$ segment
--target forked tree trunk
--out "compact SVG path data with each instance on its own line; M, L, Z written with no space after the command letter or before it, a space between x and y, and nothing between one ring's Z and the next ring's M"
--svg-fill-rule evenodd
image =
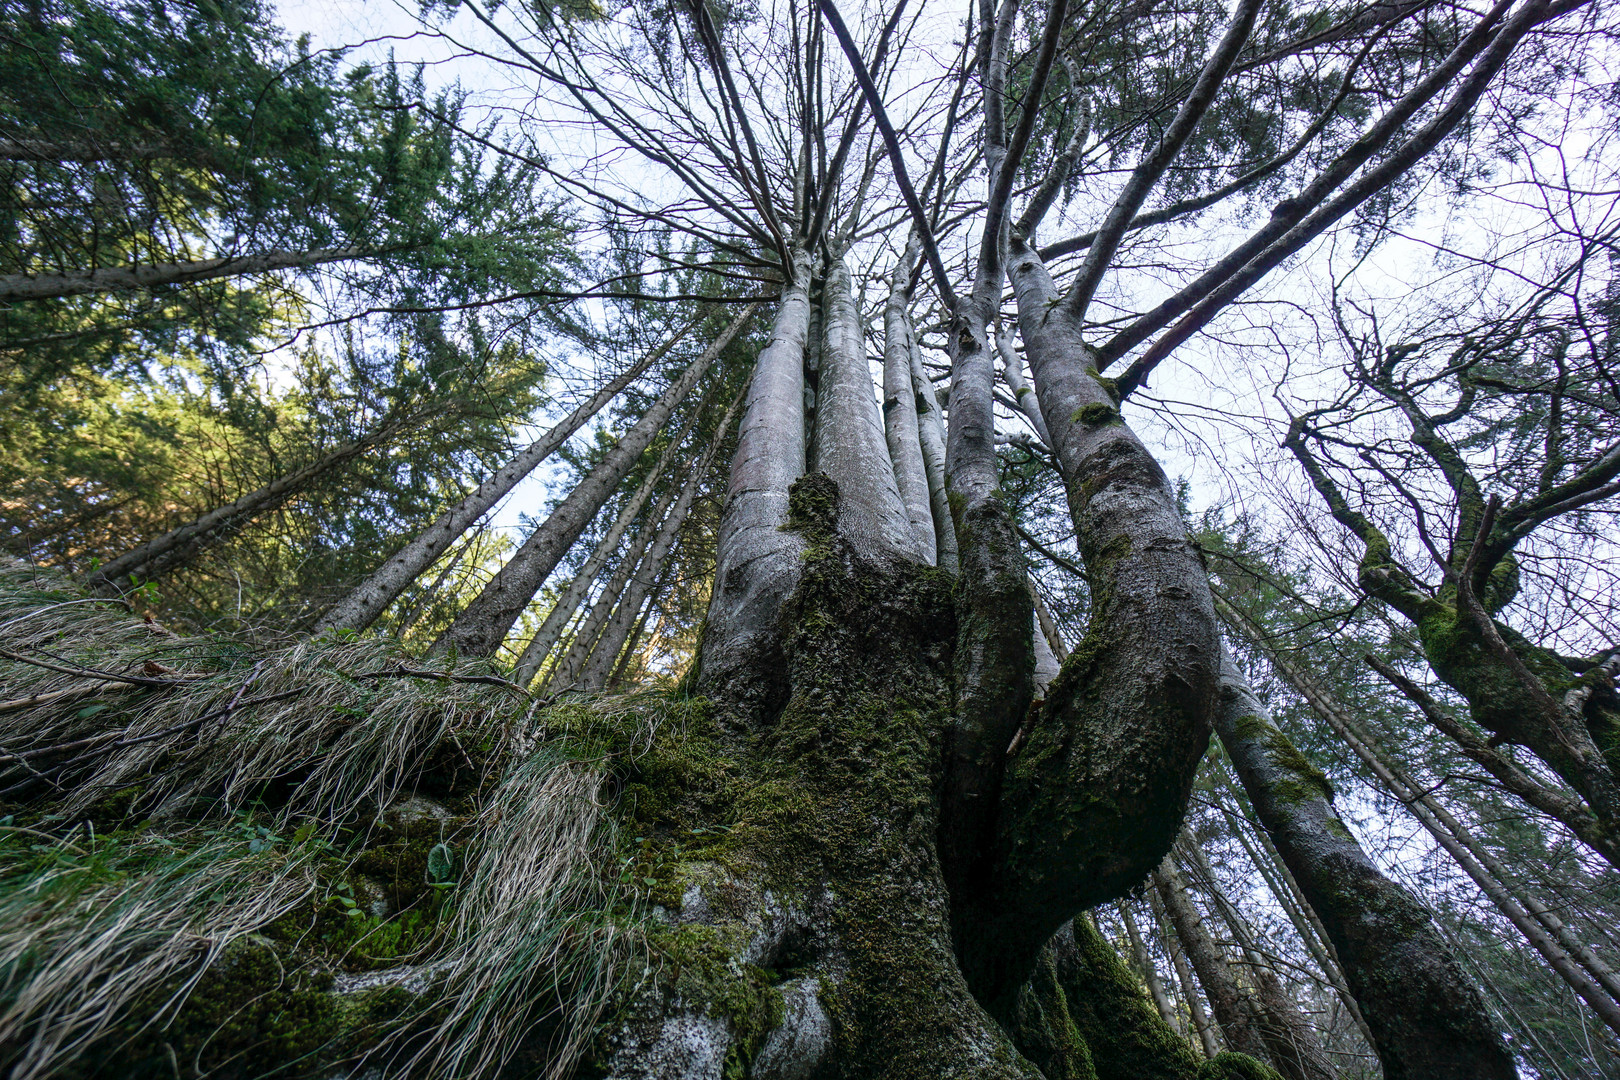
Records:
M390 558L344 598L323 615L315 630L340 628L363 629L369 626L406 588L439 559L443 552L618 394L678 342L704 317L701 313L619 376L613 379L449 509Z

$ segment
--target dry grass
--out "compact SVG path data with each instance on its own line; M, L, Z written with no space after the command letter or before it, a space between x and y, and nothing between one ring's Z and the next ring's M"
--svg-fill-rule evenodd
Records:
M230 942L265 926L319 887L315 853L359 852L367 823L411 788L434 753L455 745L492 771L477 800L475 838L432 955L419 958L419 968L436 973L429 1005L443 1018L433 1039L411 1042L410 1061L429 1076L493 1076L543 1017L555 1030L551 1075L570 1069L634 952L634 920L616 889L612 819L604 803L605 757L546 729L550 713L476 663L435 663L436 679L398 674L421 666L386 639L307 641L273 649L216 637L177 637L141 624L117 603L86 602L57 580L14 562L0 564L0 668L0 784L10 805L50 810L0 890L0 1045L25 1048L10 1063L17 1078L51 1076L142 1002L167 994L150 1023L161 1025ZM159 824L98 862L93 840L64 839L63 830L119 791L133 792L141 816ZM596 722L651 739L661 712L648 700L620 695L589 707ZM255 854L229 824L252 807L274 833L297 839ZM405 1044L385 1038L368 1060L397 1062Z

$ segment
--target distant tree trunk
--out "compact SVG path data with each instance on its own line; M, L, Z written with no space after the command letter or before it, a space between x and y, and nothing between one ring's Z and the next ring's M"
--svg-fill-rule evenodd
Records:
M1182 998L1186 1004L1206 1058L1214 1058L1219 1051L1219 1043L1188 964L1185 951L1171 926L1156 885L1148 890L1148 898L1160 930L1164 945L1177 976Z
M34 301L107 292L149 290L169 285L272 272L285 269L305 269L336 262L375 258L385 253L361 248L343 248L302 251L273 251L252 255L217 258L178 263L165 263L75 271L59 274L0 274L0 302Z
M463 655L493 657L522 611L669 418L753 312L752 305L713 344L694 360L522 545L434 645L435 654L455 650Z
M204 546L306 490L311 484L371 449L380 446L413 423L420 422L426 414L410 418L388 420L362 438L343 445L311 463L200 517L101 564L84 575L85 586L104 593L117 591L132 577L151 579L182 565Z
M1186 881L1169 855L1151 877L1186 955L1195 971L1228 1046L1264 1061L1269 1057L1252 1005L1232 974L1228 960L1204 924L1204 918L1188 895Z
M1126 900L1116 901L1116 907L1126 931L1134 964L1144 980L1154 1003L1168 1026L1180 1030L1178 1018L1166 994L1165 990L1144 943L1135 919Z
M604 685L636 618L660 574L704 480L744 400L740 393L718 423L707 451L691 471L673 507L661 524L651 545L620 600L617 609L581 673L580 684L584 689L599 689Z
M519 685L527 686L533 681L601 571L619 550L623 537L645 507L658 483L674 460L687 436L700 419L703 411L702 407L694 410L679 432L671 439L638 488L625 502L619 513L558 599L540 628L524 649L515 665L512 677Z
M1325 1057L1315 1031L1283 988L1269 960L1262 951L1248 922L1225 895L1204 853L1190 842L1178 846L1187 863L1193 867L1212 903L1247 961L1263 1037L1271 1059L1281 1073L1290 1080L1335 1080L1337 1074Z
M1221 707L1217 714L1217 730L1252 804L1331 938L1345 974L1376 1041L1376 1048L1388 1079L1516 1077L1517 1073L1479 994L1435 930L1429 912L1411 894L1381 874L1335 814L1327 779L1296 750L1276 727L1228 654L1223 662Z
M935 390L923 365L920 348L913 332L910 362L912 386L936 540L937 566L953 574L958 571L957 541L950 511L945 475L946 443L945 431Z
M613 690L621 686L629 676L632 663L649 621L656 608L655 597L649 597L642 609L641 613L607 684L608 689ZM667 580L667 566L666 574L660 578L660 585Z
M622 390L673 347L704 317L701 312L623 373L607 383L543 435L440 516L321 617L316 626L317 631L338 628L363 629L371 624L408 586L437 561L449 546L556 450ZM740 318L746 318L754 309L748 308Z

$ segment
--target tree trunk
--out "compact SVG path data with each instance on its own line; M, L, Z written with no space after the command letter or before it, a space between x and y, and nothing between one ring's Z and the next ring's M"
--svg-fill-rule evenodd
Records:
M669 418L751 314L752 307L731 324L723 335L696 358L524 543L434 645L433 651L439 655L453 649L464 655L493 657L522 611Z
M442 513L439 517L320 618L316 631L340 628L363 629L371 625L394 600L447 550L451 544L572 436L587 421L676 344L704 317L701 312L673 335L603 387L456 504ZM738 319L747 319L754 310L751 306Z
M1176 973L1182 997L1186 1004L1206 1058L1214 1058L1219 1051L1218 1041L1188 964L1186 954L1169 922L1162 900L1156 888L1150 888L1147 893L1164 946Z
M1181 845L1181 852L1194 868L1213 904L1247 961L1260 1021L1261 1034L1268 1048L1270 1059L1288 1080L1336 1080L1336 1072L1328 1062L1313 1028L1284 990L1268 958L1261 950L1251 927L1224 894L1211 866L1201 850L1189 842Z
M886 438L897 485L910 522L912 534L925 562L938 564L938 548L929 481L925 464L916 396L912 386L911 358L916 346L907 307L909 282L916 255L918 242L914 234L893 273L891 289L885 308L885 337L882 406Z
M377 257L380 252L356 248L341 248L304 251L272 251L254 255L217 258L178 263L163 263L40 275L20 274L0 275L0 302L42 300L106 292L150 290L167 285L189 283L289 269L304 269L340 261L350 261Z
M1196 973L1228 1045L1239 1052L1265 1060L1266 1048L1252 1006L1234 978L1227 959L1204 925L1203 918L1188 895L1186 881L1169 855L1151 877L1186 955Z
M923 366L920 348L913 333L911 337L911 380L936 539L937 566L954 575L959 569L956 537L950 511L945 475L945 431L936 394Z
M513 671L512 680L525 687L532 682L587 594L591 584L617 551L625 534L646 505L658 482L674 459L688 434L701 418L702 408L694 411L678 434L668 442L664 450L634 494L627 500L616 518L560 596L540 628L521 653Z
M614 615L581 672L580 685L587 690L599 689L603 686L648 595L656 581L695 500L699 489L744 400L740 393L721 419L708 449L691 472L674 505L659 527L657 534L620 600Z
M734 695L745 695L745 685L769 698L786 691L779 679L759 676L780 664L781 637L776 622L782 605L798 581L803 543L795 533L787 531L790 486L804 473L806 456L804 364L811 305L808 293L811 260L805 251L793 252L794 281L785 288L769 342L756 360L718 532L715 578L699 659L701 680Z
M188 561L201 547L302 492L318 479L396 435L410 423L424 419L420 416L405 420L389 420L364 437L344 445L308 465L170 531L93 569L84 576L86 586L101 592L117 591L129 577L154 578Z
M1143 941L1135 919L1126 900L1116 901L1116 908L1126 930L1134 963L1145 982L1153 1002L1167 1025L1174 1029L1179 1029L1178 1019Z
M1370 1030L1387 1079L1516 1077L1516 1071L1482 999L1435 930L1428 911L1405 890L1378 871L1333 811L1328 781L1282 736L1228 654L1224 659L1221 704L1216 728L1253 806L1328 933Z

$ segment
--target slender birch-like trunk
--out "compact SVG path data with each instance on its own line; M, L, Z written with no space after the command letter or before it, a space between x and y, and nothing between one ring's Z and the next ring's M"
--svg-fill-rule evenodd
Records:
M674 347L704 316L700 313L623 373L617 376L449 509L321 617L316 631L337 628L365 629L416 579L432 565L450 545L555 451L637 377Z
M611 620L582 670L579 682L584 690L600 689L604 685L635 620L657 579L697 496L700 487L744 400L740 393L722 417L707 451L690 473L673 507L664 519L651 545L628 584Z
M273 509L308 488L313 482L388 440L413 423L419 422L432 413L413 418L387 421L362 438L346 444L307 465L225 505L216 508L96 567L83 578L87 587L103 592L116 591L132 577L151 579L187 562L201 548L254 517Z
M890 292L885 308L885 336L883 386L883 415L886 438L897 485L910 522L912 534L926 562L938 564L938 549L929 481L924 460L917 400L912 384L911 359L915 344L907 307L909 282L917 253L918 242L914 233L892 275Z
M1268 1059L1265 1044L1250 1002L1236 981L1226 957L1203 923L1204 918L1188 895L1186 882L1171 856L1167 856L1151 877L1186 956L1195 971L1228 1046L1263 1061Z
M463 655L492 656L498 650L519 615L672 414L754 312L751 304L669 387L513 555L477 597L433 646L436 654L454 649Z
M1223 657L1221 704L1216 720L1217 730L1250 801L1333 942L1345 974L1375 1040L1375 1047L1389 1080L1516 1077L1516 1070L1482 999L1434 928L1430 914L1415 897L1380 872L1336 815L1328 782L1282 735L1228 654Z
M571 580L539 629L520 655L513 672L512 680L525 687L532 682L590 589L591 584L619 548L624 535L650 499L657 484L678 453L688 434L701 418L702 408L694 411L680 431L668 444L637 490L625 503L615 520Z

